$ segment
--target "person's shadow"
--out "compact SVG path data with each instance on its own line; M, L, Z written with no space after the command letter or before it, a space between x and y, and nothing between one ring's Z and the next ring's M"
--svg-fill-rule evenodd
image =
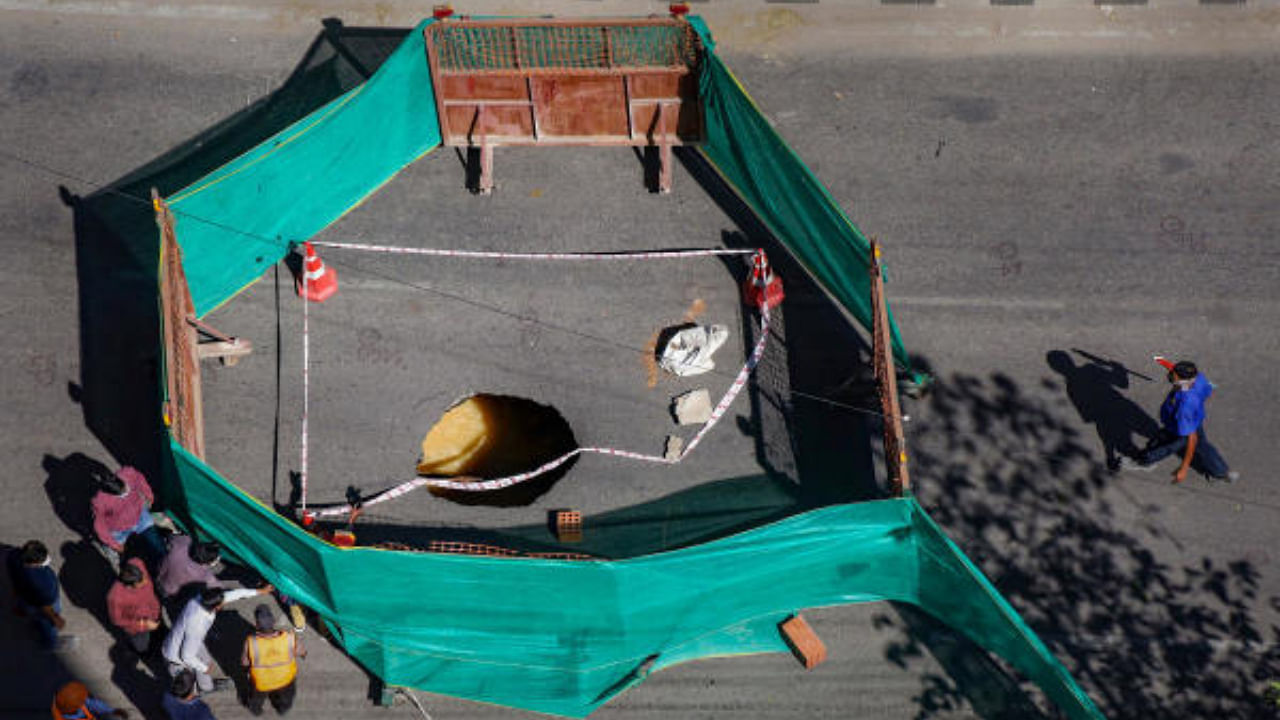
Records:
M106 465L81 453L77 452L62 458L47 454L42 458L42 467L49 474L44 484L45 492L56 514L68 528L87 540L95 538L91 508L91 501L103 479L113 475Z
M1135 403L1118 391L1128 389L1130 374L1150 380L1117 362L1097 357L1083 351L1075 350L1086 362L1078 366L1067 351L1053 350L1046 353L1046 361L1050 368L1062 375L1068 396L1083 421L1094 425L1099 438L1103 445L1107 467L1113 469L1119 468L1120 456L1135 456L1140 450L1133 440L1135 434L1147 440L1155 436L1159 429L1156 421Z

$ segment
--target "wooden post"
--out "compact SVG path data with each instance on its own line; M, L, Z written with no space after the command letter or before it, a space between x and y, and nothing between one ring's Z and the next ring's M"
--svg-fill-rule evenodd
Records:
M197 331L187 320L195 315L194 308L182 263L181 251L176 239L175 219L169 207L153 187L152 199L160 234L161 267L160 274L161 319L163 330L167 399L164 412L173 437L181 445L198 458L205 459L201 383Z
M659 101L657 106L656 123L656 141L658 145L658 164L657 185L659 194L667 194L671 192L672 178L672 146L670 137L666 131L667 111L667 103Z
M493 146L488 142L487 137L482 136L479 154L478 190L480 194L490 194L494 188L493 173Z
M891 334L883 288L883 279L880 264L880 247L876 239L871 239L869 267L873 321L872 335L873 353L873 363L883 418L885 460L887 476L894 496L902 497L909 489L909 476L907 466L907 455L897 388L896 373L892 357Z

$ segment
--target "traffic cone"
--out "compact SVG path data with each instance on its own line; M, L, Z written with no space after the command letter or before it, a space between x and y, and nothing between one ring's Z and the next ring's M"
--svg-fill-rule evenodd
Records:
M743 299L748 306L755 307L765 306L771 309L781 303L784 298L784 292L780 278L773 273L768 263L767 258L763 250L757 250L752 257L752 268L750 276L743 286Z
M323 302L333 296L338 291L338 279L335 271L327 268L309 241L304 244L305 251L302 270L295 274L295 289L298 295L312 302ZM304 273L306 278L305 293L303 279Z
M1153 356L1153 360L1164 368L1169 371L1174 371L1175 363L1161 356L1157 355Z

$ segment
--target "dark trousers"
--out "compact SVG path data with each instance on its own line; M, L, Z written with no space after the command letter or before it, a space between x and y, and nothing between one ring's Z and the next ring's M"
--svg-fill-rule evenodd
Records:
M127 635L128 642L131 648L140 656L148 654L151 645L152 635L151 630L138 633Z
M1209 441L1202 426L1197 432L1197 443L1191 465L1198 470L1216 478L1225 478L1230 471L1228 464L1218 451ZM1181 436L1163 427L1159 432L1135 458L1142 465L1153 464L1176 452L1182 452L1187 444L1188 436Z
M296 681L276 690L265 692L260 691L253 687L251 682L246 699L246 705L252 714L261 715L264 708L264 701L269 699L271 704L279 714L283 715L291 709L296 695Z

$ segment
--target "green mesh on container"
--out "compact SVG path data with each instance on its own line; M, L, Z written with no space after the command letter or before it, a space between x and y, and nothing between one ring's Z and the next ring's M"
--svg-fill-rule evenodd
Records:
M637 26L605 24L565 25L521 24L516 20L511 25L496 27L446 23L433 26L431 32L442 72L464 72L535 71L549 69L568 71L580 70L603 71L626 68L692 66L696 61L694 34L687 25L677 23Z

